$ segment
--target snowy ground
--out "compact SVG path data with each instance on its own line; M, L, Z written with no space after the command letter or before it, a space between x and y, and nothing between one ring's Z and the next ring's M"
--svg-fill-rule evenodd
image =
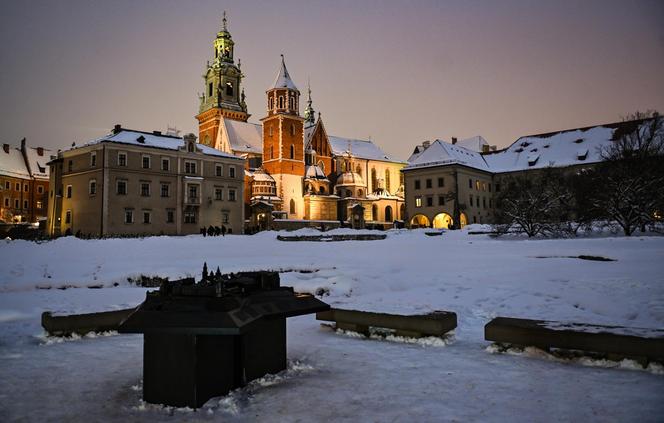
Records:
M280 242L273 231L252 236L153 238L125 240L83 241L69 237L42 244L0 241L0 421L179 421L527 421L661 421L664 414L664 375L661 367L651 367L649 371L629 369L634 363L625 362L614 368L595 367L576 362L557 362L530 350L521 355L491 353L490 343L483 340L483 324L496 315L654 328L664 328L664 237L545 240L492 239L483 235L470 236L464 231L448 232L439 237L426 237L422 231L390 232L386 240L347 242ZM288 320L289 371L257 381L223 398L214 398L198 411L153 406L141 402L142 339L140 335L97 336L61 342L43 337L39 319L42 310L72 313L125 308L142 302L146 289L131 286L126 279L143 274L176 277L198 274L203 261L226 272L253 269L318 270L312 273L282 272L282 283L307 292L329 291L324 300L336 307L403 313L449 310L458 313L459 325L453 339L442 342L408 343L363 339L336 333L322 326L310 315ZM582 255L605 256L617 261L599 262L565 257Z

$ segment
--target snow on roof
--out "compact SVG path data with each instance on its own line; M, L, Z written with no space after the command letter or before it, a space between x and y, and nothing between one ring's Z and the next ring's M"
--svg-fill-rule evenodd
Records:
M393 159L389 156L376 145L372 141L366 140L351 139L334 136L328 136L328 137L333 154L339 156L347 154L350 146L350 152L353 157L364 159L403 163L401 161Z
M21 178L30 178L30 174L22 154L19 148L11 146L9 146L8 152L5 152L4 147L0 152L0 175Z
M585 163L601 162L601 149L611 144L615 128L607 126L597 126L595 127L571 130L550 134L527 136L520 138L510 146L501 152L490 154L484 156L492 172L510 172L536 168L557 167L563 167Z
M282 59L279 71L275 79L275 80L270 89L281 88L286 88L294 90L299 91L291 79L286 67L285 62L283 55L282 54L281 59Z
M126 129L122 129L116 133L111 133L107 135L83 144L83 146L93 145L105 142L111 142L123 144L134 145L144 147L164 149L169 150L178 150L184 147L184 142L183 138L144 132ZM197 148L204 154L221 157L238 159L238 157L201 144L196 144Z
M472 137L458 141L456 144L458 146L466 148L466 149L478 152L482 152L484 147L485 146L489 146L489 143L481 136L477 135L477 136Z
M315 165L308 165L310 166L306 166L305 173L305 178L318 179L327 179L326 175L325 174L319 166Z
M262 127L260 124L256 124L229 119L224 118L228 139L232 150L238 152L262 153Z
M26 149L26 153L29 167L32 174L36 179L49 179L49 167L47 164L50 160L50 158L52 151L47 149L40 148L28 147ZM42 154L40 156L40 150Z
M489 172L490 170L482 155L478 152L470 150L460 146L444 142L440 140L436 140L425 150L417 155L404 169L408 169L454 164L458 164Z

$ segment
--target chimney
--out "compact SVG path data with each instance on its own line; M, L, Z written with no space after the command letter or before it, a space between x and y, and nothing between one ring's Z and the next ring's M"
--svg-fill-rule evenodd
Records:
M153 134L159 136L163 135L162 134L162 132L160 131L155 130L154 132L153 130Z
M21 151L25 151L26 143L26 138L23 138L21 141Z
M9 144L3 144L3 148L4 152L8 154L9 152L9 148L10 148Z
M114 124L114 128L112 132L113 134L117 134L117 133L121 132L122 128L120 124L116 124L115 126Z
M452 137L451 139L452 141L452 143L454 146L457 142L457 137Z
M423 148L426 149L430 146L430 142L431 141L427 140L423 142L422 145Z
M37 147L37 152L38 156L43 156L44 154L44 148L42 147Z
M482 152L484 153L488 153L490 150L490 146L486 144L482 145Z

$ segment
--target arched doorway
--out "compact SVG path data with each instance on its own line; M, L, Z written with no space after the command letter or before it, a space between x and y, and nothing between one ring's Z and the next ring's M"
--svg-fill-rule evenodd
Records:
M291 199L290 202L290 214L295 214L296 212L296 207L294 199Z
M413 228L424 227L429 227L429 220L426 216L421 214L417 214L412 218L410 222L410 226Z
M449 214L445 213L439 213L434 217L433 222L433 226L434 228L443 229L447 229L453 224L453 220L451 216Z
M387 205L385 209L385 221L388 222L393 222L392 210L391 206Z
M465 214L466 213L461 213L460 216L460 228L462 228L467 225L467 218Z

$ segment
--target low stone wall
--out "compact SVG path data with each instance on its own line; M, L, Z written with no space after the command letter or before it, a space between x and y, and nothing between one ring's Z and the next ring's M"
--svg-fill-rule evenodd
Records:
M387 234L349 234L327 235L322 234L320 235L295 235L291 236L285 235L278 235L277 239L281 241L305 241L324 242L347 241L361 241L382 240L386 238Z
M277 231L281 230L292 231L304 228L313 228L325 231L326 230L336 229L341 226L341 222L329 220L306 220L284 219L274 219L272 223L272 229Z

